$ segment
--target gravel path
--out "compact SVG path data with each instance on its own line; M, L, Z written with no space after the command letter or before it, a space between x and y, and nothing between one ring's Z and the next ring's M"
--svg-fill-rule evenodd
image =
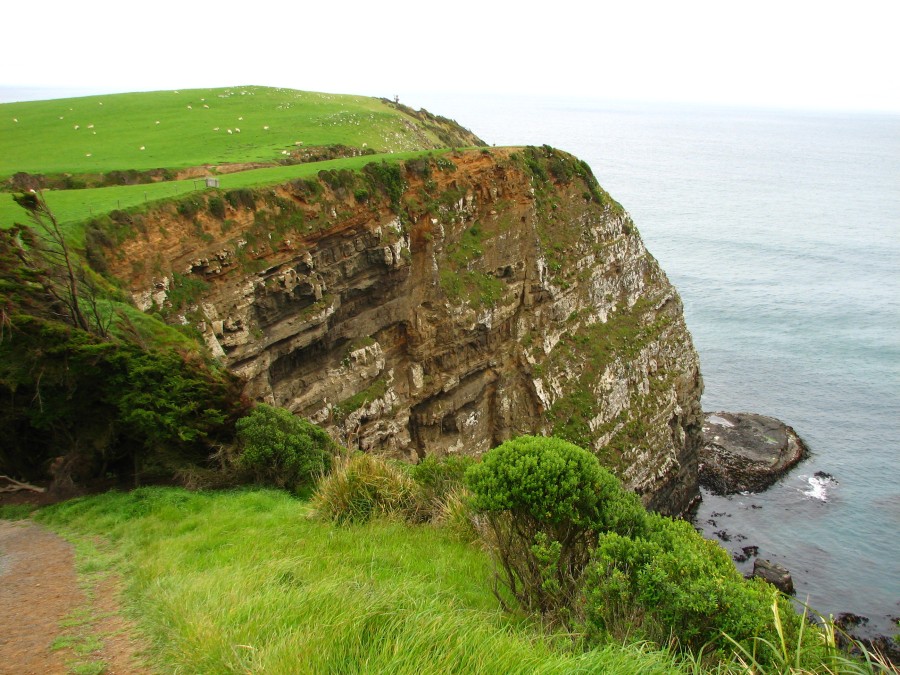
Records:
M91 635L100 639L104 646L90 658L106 663L105 673L149 673L136 659L135 653L139 646L133 638L130 624L119 614L117 601L118 591L114 579L107 578L93 587L90 600L80 588L75 570L73 546L48 530L32 522L0 520L0 675L53 675L71 672L67 666L76 656L68 649L51 650L51 646L58 637L72 633L59 624L77 610L83 613L87 611L92 618L89 628Z
M77 584L72 546L54 534L30 522L0 520L0 634L0 673L27 675L35 674L46 675L67 672L64 653L49 649L61 631L60 622L86 600Z

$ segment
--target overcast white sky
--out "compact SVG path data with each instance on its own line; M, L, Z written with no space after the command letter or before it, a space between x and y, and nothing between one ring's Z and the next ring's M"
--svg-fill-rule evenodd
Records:
M900 112L900 0L731 0L507 1L347 0L222 2L178 1L30 0L27 11L8 16L0 49L0 87L78 88L106 92L255 84L319 91L399 97L414 106L416 93L508 93L605 99L733 104L785 108L871 110Z

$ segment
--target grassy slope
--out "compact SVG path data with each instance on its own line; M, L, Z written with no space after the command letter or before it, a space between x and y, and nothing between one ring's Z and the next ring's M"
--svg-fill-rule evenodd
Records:
M153 659L163 672L205 673L224 672L285 673L360 672L422 673L574 673L578 672L679 673L678 664L665 654L647 652L637 646L613 646L584 654L572 650L570 641L542 638L533 623L504 617L489 589L489 563L477 548L455 542L438 528L387 523L339 527L309 519L309 506L275 490L223 493L192 493L178 489L150 488L127 494L113 493L69 502L40 511L39 519L64 532L81 545L83 569L113 569L126 577L131 612L153 643ZM92 547L98 535L105 538L99 549Z
M210 190L215 188L206 188L203 180L188 180L76 190L53 190L44 192L47 203L61 224L67 227L76 246L81 244L80 228L76 226L92 217L118 209L132 209L156 201L183 197L192 192ZM320 171L330 169L360 169L371 162L388 161L399 161L430 153L439 154L445 150L420 151L380 155L370 155L312 163L257 169L219 176L220 189L225 190L270 184L277 184L299 178L315 176ZM16 222L27 223L26 213L14 202L12 193L0 193L0 228L10 227Z
M249 86L242 87L137 93L0 104L0 180L22 170L31 173L94 173L127 169L177 168L207 164L278 160L282 150L294 148L298 141L306 146L340 144L386 152L421 149L421 145L408 128L409 117L374 98ZM431 134L426 134L436 147L442 144ZM227 134L227 129L240 129L240 133Z

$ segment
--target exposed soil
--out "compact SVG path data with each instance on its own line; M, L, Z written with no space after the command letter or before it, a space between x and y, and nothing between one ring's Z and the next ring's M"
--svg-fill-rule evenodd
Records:
M73 545L33 522L0 520L0 650L0 675L48 675L68 673L76 660L106 663L105 673L149 673L136 657L140 645L134 637L132 627L118 609L118 581L108 576L84 592L75 571ZM87 636L101 640L102 647L84 654L77 654L70 648L53 649L54 644L73 636L75 644L87 644ZM77 625L61 626L66 621Z

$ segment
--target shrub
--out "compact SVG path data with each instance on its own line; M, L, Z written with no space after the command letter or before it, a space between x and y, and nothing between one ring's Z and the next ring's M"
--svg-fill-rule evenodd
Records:
M226 208L224 199L219 196L211 196L208 201L208 209L211 215L212 215L220 220L225 220L226 216Z
M428 455L417 464L410 467L410 475L417 482L423 507L427 509L432 516L436 514L445 500L452 492L456 492L465 485L465 476L467 469L475 463L474 458L467 456L459 456L439 458L433 455Z
M200 212L202 205L201 200L194 196L185 198L178 202L176 209L179 215L187 219L192 219Z
M684 648L728 647L724 632L740 643L750 645L755 638L776 640L771 611L774 589L760 580L745 581L723 548L699 535L688 522L672 520L656 514L646 514L644 536L622 536L614 532L601 535L591 564L585 575L584 603L588 633L595 638L642 639L664 644L674 635ZM783 626L788 637L797 637L801 620L784 598L777 601L784 617Z
M406 186L400 166L395 163L388 163L383 160L379 163L373 162L364 166L363 172L373 190L377 190L389 198L392 209L396 212L399 212L401 198Z
M286 409L261 404L236 423L237 437L242 449L237 462L255 474L258 480L295 490L309 484L316 475L323 474L329 469L332 455L336 446L324 430L301 418L295 416Z
M414 521L418 520L419 507L418 490L413 479L381 458L363 453L358 453L338 461L329 475L320 481L312 498L313 507L320 516L339 523L352 522L364 522L373 517L395 517Z
M239 189L230 190L225 193L225 199L233 208L239 208L254 209L256 205L256 196L252 190L245 188L237 188Z
M561 439L524 436L506 442L485 455L483 461L468 470L466 478L473 495L473 507L486 517L489 539L498 568L496 577L525 609L564 621L575 599L599 529L608 526L630 528L633 524L627 522L635 504L625 494L614 477L602 468L592 454Z

